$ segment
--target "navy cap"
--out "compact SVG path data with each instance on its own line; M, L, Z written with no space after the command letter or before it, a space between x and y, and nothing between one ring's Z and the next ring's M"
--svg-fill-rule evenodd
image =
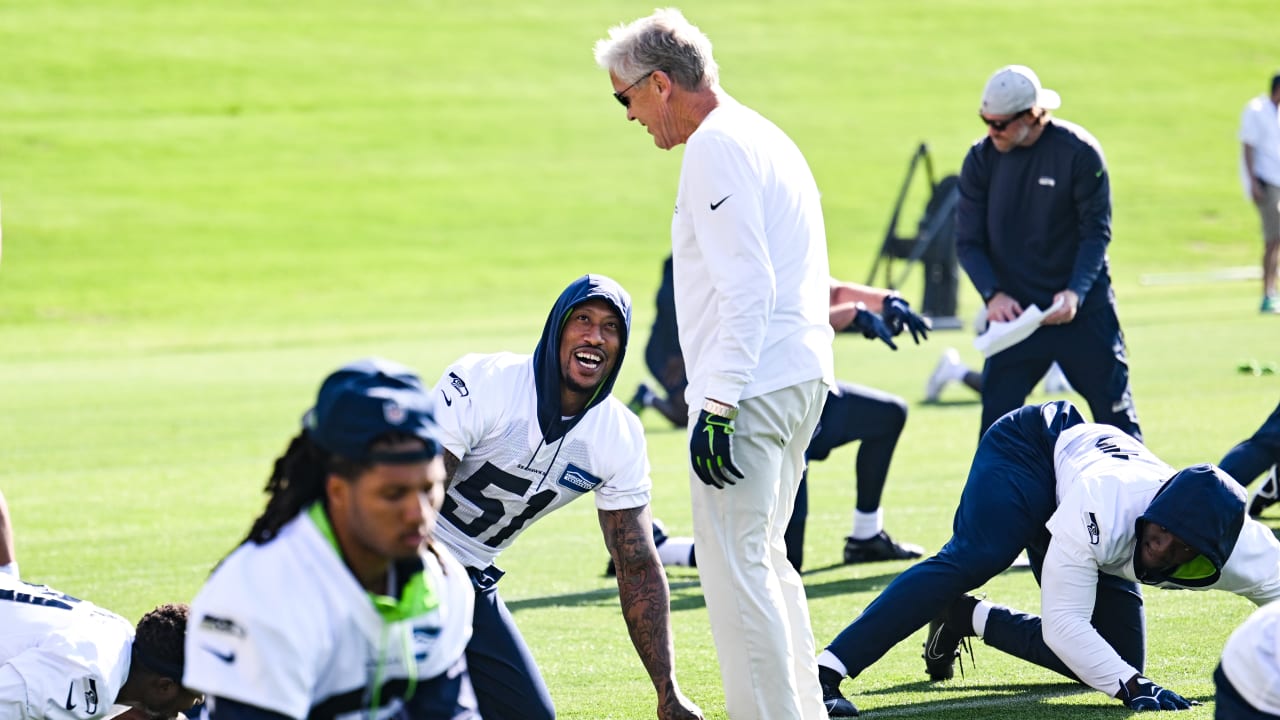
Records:
M405 366L380 358L367 358L350 363L331 374L322 384L314 407L303 415L302 424L310 439L325 450L355 462L410 463L431 459L440 454L442 444L437 440L438 428L433 419L431 399L417 374ZM398 453L371 451L370 446L377 438L393 433L416 437L424 441L425 449Z

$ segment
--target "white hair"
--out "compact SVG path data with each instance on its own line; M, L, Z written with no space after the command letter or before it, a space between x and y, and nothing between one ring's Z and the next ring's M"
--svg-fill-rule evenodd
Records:
M688 90L718 85L718 67L712 55L711 41L676 8L658 8L649 16L610 28L607 39L598 40L594 47L595 59L599 66L611 72L624 82L636 82L655 70L662 70L678 85Z

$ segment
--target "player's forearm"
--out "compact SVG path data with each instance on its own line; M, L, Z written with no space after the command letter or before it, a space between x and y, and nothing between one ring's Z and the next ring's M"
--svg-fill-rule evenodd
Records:
M676 692L674 661L674 643L671 629L669 587L661 564L655 556L643 563L626 568L619 566L617 576L621 607L632 642L641 661L649 675L661 700Z

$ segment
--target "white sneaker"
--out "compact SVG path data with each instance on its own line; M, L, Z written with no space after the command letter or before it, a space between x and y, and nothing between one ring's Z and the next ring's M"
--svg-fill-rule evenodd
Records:
M925 402L934 403L938 401L942 389L950 382L963 376L965 369L958 352L955 348L946 348L933 372L927 380L925 392Z
M1277 478L1277 466L1273 465L1268 475L1258 487L1253 490L1248 503L1248 515L1257 518L1264 509L1276 503L1280 498L1280 483Z
M1047 394L1060 394L1073 392L1073 389L1066 378L1060 366L1056 362L1051 365L1044 378L1044 392Z

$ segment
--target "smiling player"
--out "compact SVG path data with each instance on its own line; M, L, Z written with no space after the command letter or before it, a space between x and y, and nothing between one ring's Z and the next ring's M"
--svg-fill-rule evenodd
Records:
M537 720L554 717L554 707L543 679L495 586L503 573L493 562L530 523L576 499L593 492L606 545L616 565L621 606L632 640L658 694L658 718L670 719L702 718L701 711L680 692L674 673L674 649L669 616L669 590L651 533L649 465L640 421L611 392L625 355L630 319L630 298L623 288L610 278L587 274L572 282L561 294L550 313L534 355L503 353L466 355L447 369L434 391L448 478L438 537L470 571L476 593L474 633L466 653L482 716L487 720Z

